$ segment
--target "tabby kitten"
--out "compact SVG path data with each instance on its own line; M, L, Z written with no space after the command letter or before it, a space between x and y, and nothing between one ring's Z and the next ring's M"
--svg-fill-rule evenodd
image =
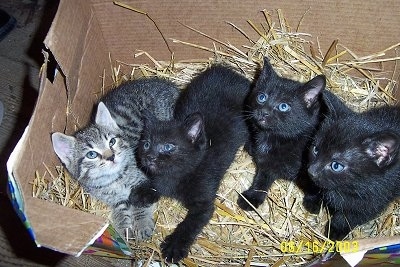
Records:
M376 218L394 200L400 196L400 162L399 158L400 146L400 107L380 107L362 113L346 112L339 112L325 120L315 137L314 144L311 150L310 162L308 170L311 178L320 189L324 203L327 207L331 216L330 233L328 224L326 233L333 240L341 240L355 227Z
M267 195L267 191L275 180L281 178L291 180L301 177L299 185L306 191L313 191L315 187L307 176L304 154L314 132L321 118L320 112L322 93L325 87L325 77L321 75L317 76L305 84L279 76L273 69L266 57L263 68L251 93L246 101L246 107L249 118L249 124L251 132L251 137L245 148L253 158L256 165L256 174L249 189L242 193L243 197L239 197L238 204L243 210L252 210L252 205L257 208L263 203ZM333 98L331 103L335 104L335 95L329 94L328 98ZM318 193L314 192L310 196Z
M158 200L160 196L164 196L176 199L182 203L188 210L186 217L166 239L161 245L163 258L168 262L177 262L187 256L191 245L203 228L210 220L214 211L214 202L219 185L225 172L232 162L238 149L248 137L248 130L242 114L243 102L250 89L250 82L235 71L227 67L219 65L214 65L193 79L177 100L173 119L167 122L161 122L154 118L150 117L146 119L145 126L138 150L138 156L141 166L150 179L146 194L142 187L139 191L144 195L132 194L133 203L146 201L151 203Z
M52 134L52 141L54 150L66 168L85 190L93 196L111 207L113 224L118 232L123 236L127 228L128 234L140 240L150 237L154 228L152 216L154 205L133 205L129 200L131 189L137 187L146 182L147 178L137 166L135 156L135 152L143 126L143 112L149 112L161 120L171 119L173 110L173 106L178 95L178 89L170 82L157 78L144 78L122 84L103 97L97 108L94 121L71 136L57 132Z

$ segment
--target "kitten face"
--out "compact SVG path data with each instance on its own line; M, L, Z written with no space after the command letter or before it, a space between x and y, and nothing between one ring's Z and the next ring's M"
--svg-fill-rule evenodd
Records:
M381 177L387 168L392 165L397 155L399 149L400 139L396 134L386 131L364 135L359 133L363 130L350 126L345 120L332 123L327 127L322 127L321 131L315 136L315 141L310 153L310 164L308 169L311 179L320 187L328 190L338 188L351 190L366 183L371 177L375 181Z
M104 178L118 175L126 165L127 161L133 158L133 150L123 137L121 131L111 116L104 104L100 103L96 117L96 123L89 126L77 132L74 136L70 136L60 133L55 133L52 135L53 147L57 155L71 174L84 186L88 188L95 187L100 187L108 184L113 181Z
M138 147L138 156L141 166L145 172L151 175L183 173L191 170L191 166L196 166L196 163L202 158L204 145L204 129L202 117L198 114L194 114L187 117L185 121L181 123L175 120L169 121L157 121L153 118L145 122L145 128Z
M320 93L325 86L325 78L322 76L317 76L305 84L300 83L286 78L279 77L266 59L264 63L264 66L256 85L249 97L247 102L251 116L256 125L263 130L273 133L289 137L298 135L313 124L313 118L319 107L317 99Z

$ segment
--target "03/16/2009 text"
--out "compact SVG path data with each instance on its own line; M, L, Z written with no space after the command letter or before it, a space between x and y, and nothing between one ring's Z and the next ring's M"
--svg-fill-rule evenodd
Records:
M333 252L346 253L359 252L359 246L358 241L333 241L327 240L322 242L320 241L284 241L280 243L280 250L284 253L291 253L289 254L298 253L314 253L312 254L318 253Z

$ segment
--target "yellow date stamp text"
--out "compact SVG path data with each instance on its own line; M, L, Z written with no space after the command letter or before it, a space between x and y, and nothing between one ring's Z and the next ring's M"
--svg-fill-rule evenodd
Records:
M329 252L350 253L359 251L359 246L358 241L353 241L349 240L343 241L333 241L328 240L324 241L282 241L280 244L280 249L283 253L287 254L304 253L311 253L315 254Z

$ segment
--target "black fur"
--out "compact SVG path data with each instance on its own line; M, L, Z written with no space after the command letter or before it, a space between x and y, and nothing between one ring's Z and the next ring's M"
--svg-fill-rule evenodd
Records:
M250 89L250 82L244 77L227 67L216 65L211 67L193 79L177 101L173 120L166 122L160 122L150 116L145 122L145 127L138 151L138 157L143 168L150 178L152 187L157 190L149 193L155 194L154 201L160 196L164 196L176 199L182 203L188 210L186 217L177 227L173 233L167 237L161 246L163 256L167 262L176 262L187 256L191 245L203 228L210 220L214 211L214 202L219 185L223 176L233 160L238 148L248 139L248 130L242 113L244 100Z
M250 188L241 194L256 208L263 203L267 195L267 191L275 180L280 178L294 180L299 177L298 183L304 190L312 192L311 196L315 195L315 187L307 176L305 154L322 115L321 106L322 98L326 99L328 104L323 106L327 109L331 105L335 105L340 102L334 95L325 90L325 77L321 75L317 76L305 84L278 76L266 57L263 68L254 88L246 101L246 107L250 120L251 138L246 147L256 164L256 174ZM239 197L238 202L239 206L246 210L253 210L244 198ZM315 212L314 204L316 199L311 200L312 206L308 204L309 200L305 199L306 208L310 208L312 212Z
M382 107L367 111L363 113L346 112L340 111L326 119L315 137L314 145L310 153L310 165L308 169L311 178L319 188L324 202L330 212L331 218L329 237L333 240L341 240L355 227L376 218L392 201L400 195L400 163L399 159L400 135L400 107Z

